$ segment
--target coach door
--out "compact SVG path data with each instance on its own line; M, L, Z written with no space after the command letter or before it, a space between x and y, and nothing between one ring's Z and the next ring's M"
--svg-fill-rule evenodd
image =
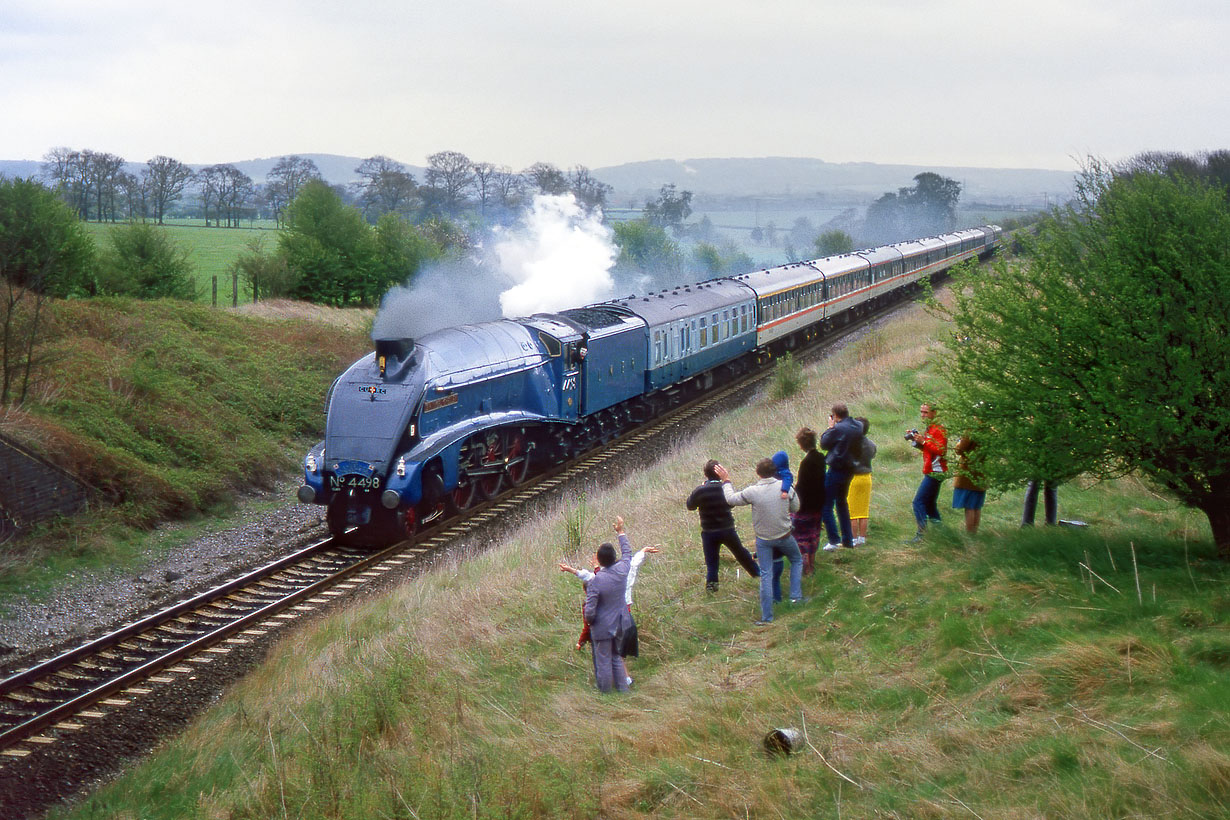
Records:
M564 351L564 364L561 381L561 413L567 417L575 418L579 414L581 403L580 369L585 353L585 348L582 341L573 341L565 344Z

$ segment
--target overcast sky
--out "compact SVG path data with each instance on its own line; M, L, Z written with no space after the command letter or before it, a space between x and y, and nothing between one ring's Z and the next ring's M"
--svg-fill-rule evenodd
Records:
M288 0L0 0L0 160L39 159L53 146L107 151L140 163L160 153L191 163L229 162L294 153L381 154L418 166L435 151L453 150L517 170L537 161L593 167L665 158L800 156L842 162L1075 169L1088 154L1115 161L1144 150L1198 151L1230 147L1230 6L1225 0L1029 0L1011 3L956 0L621 0L603 3L590 0L479 0L303 2Z

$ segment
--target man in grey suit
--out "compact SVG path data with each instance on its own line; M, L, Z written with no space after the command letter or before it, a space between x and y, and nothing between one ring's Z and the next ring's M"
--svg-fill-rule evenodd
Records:
M597 686L605 694L613 689L628 691L628 677L618 646L625 633L634 626L626 600L626 585L633 551L626 533L622 517L617 517L613 525L620 545L621 556L617 561L614 547L608 542L599 547L595 556L600 568L588 584L583 616L590 629L594 668Z

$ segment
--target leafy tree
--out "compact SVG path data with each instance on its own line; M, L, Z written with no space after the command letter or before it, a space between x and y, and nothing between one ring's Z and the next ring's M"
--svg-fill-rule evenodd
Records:
M692 212L691 203L693 196L691 191L678 191L674 183L662 185L658 198L646 202L643 213L645 219L654 225L664 228L671 228L677 235L682 231L684 222Z
M170 298L192 300L196 298L196 287L188 249L175 242L163 229L148 223L132 223L114 228L109 232L110 247L102 251L97 278L96 291L101 295L126 296L142 299Z
M705 273L704 279L736 275L753 270L755 265L751 257L740 249L735 243L727 242L720 246L707 242L702 242L695 246L692 254L695 261Z
M168 207L176 201L196 177L190 167L178 160L161 155L149 159L142 174L144 186L153 209L153 216L159 224L163 224L165 213Z
M844 231L835 229L821 233L814 241L816 252L819 257L834 256L849 253L854 250L854 242L851 236Z
M39 356L39 345L45 335L43 308L47 297L72 295L84 291L94 265L94 245L73 211L49 189L32 180L0 178L0 288L0 393L0 404L23 403L32 379L42 361Z
M444 249L429 232L411 224L403 218L395 214L387 214L381 217L375 228L375 263L378 274L376 301L393 285L408 285L424 264L429 261L441 258L444 254Z
M960 182L929 172L925 172L914 176L915 186L911 188L901 188L895 193L886 193L869 206L864 223L863 236L868 245L886 244L951 231L956 225L956 207L960 196L961 186Z
M669 238L664 228L643 219L613 223L612 227L615 237L615 243L621 249L616 264L620 269L641 273L662 280L664 284L673 283L681 271L683 258L679 246Z
M265 251L263 236L249 240L244 249L227 269L230 274L238 274L245 283L252 294L253 300L285 298L293 295L298 284L298 276L290 269L284 256L276 252Z
M1078 180L1075 202L1043 222L1037 235L1022 238L1026 256L1015 264L1001 263L991 277L963 277L951 315L957 327L947 368L955 394L948 412L956 427L972 430L980 441L981 469L999 487L1018 485L1030 479L1068 480L1085 472L1102 478L1129 472L1144 474L1208 516L1221 559L1230 560L1230 383L1230 344L1225 335L1230 311L1230 213L1225 190L1184 173L1160 173L1133 168L1115 171L1093 162Z
M290 270L299 279L293 295L306 300L338 307L375 304L380 294L371 279L377 274L376 245L371 228L357 208L345 205L336 191L319 179L305 184L285 211L286 228L279 238L279 248Z

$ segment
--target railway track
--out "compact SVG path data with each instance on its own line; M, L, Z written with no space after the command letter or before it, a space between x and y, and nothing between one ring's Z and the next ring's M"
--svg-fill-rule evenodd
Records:
M605 447L543 474L475 509L463 519L446 521L415 539L375 552L324 540L6 678L0 682L0 768L121 711L238 646L247 644L422 554L434 552L494 520L683 424L768 377L764 371L698 398L664 416L623 435Z
M135 713L154 715L190 689L202 703L201 691L188 683L213 665L223 666L230 657L241 667L232 679L258 661L254 646L266 646L280 628L355 594L368 582L413 568L473 534L600 471L609 462L667 442L675 430L689 435L714 410L748 396L772 376L772 367L766 367L708 393L614 439L605 446L539 475L468 511L465 518L445 520L408 541L378 551L346 546L331 538L319 542L0 681L0 785L20 783L24 790L32 779L44 778L39 795L20 798L21 808L38 807L62 797L101 768L114 767L117 754L106 749L118 726ZM795 353L803 362L822 355L839 342L900 306L897 302L829 334ZM59 779L46 776L63 762L83 756L108 759L106 765L80 763L80 769ZM89 747L86 756L73 750ZM195 713L199 705L179 712ZM0 793L0 809L7 803Z

